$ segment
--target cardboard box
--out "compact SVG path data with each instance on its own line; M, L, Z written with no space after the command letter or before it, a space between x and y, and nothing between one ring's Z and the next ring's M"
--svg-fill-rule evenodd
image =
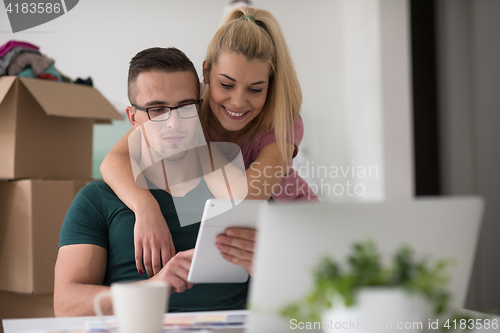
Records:
M53 300L53 294L35 295L26 295L7 292L0 292L0 319L39 318L54 317ZM0 323L0 332L3 332L1 322Z
M67 211L75 195L88 182L83 180L29 180L4 181L0 182L0 266L2 270L0 277L0 290L22 293L32 293L41 294L53 292L54 280L54 268L58 250L58 244L60 229Z
M92 164L92 128L95 121L110 121L110 119L122 119L122 117L110 103L95 89L89 86L36 79L23 78L14 76L2 76L0 80L0 114L2 118L0 124L0 179L40 178L59 179L90 179Z

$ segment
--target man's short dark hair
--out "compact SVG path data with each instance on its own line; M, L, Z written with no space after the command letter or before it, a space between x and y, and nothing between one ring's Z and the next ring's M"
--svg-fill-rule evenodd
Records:
M187 56L183 52L178 49L173 47L167 48L162 48L156 47L143 50L135 55L130 62L128 77L128 96L130 103L136 103L132 99L136 97L133 91L133 85L140 73L150 71L156 71L168 73L187 71L191 71L195 76L198 89L198 96L200 91L200 84L197 72L193 64Z

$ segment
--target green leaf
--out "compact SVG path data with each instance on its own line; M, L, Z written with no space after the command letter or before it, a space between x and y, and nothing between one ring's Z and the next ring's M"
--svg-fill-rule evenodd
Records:
M347 267L343 270L333 258L326 256L322 258L313 271L315 284L313 289L300 301L284 307L281 313L283 317L290 319L294 318L303 321L320 321L322 313L336 305L334 299L340 297L346 306L352 306L356 304L356 292L363 287L384 286L401 287L410 292L424 295L432 304L437 315L446 310L450 296L446 289L448 281L448 275L446 271L451 262L446 260L440 260L431 265L426 257L417 261L414 253L410 247L406 246L401 247L394 255L393 260L385 268L382 264L381 257L376 246L372 240L352 244L352 252L347 259Z

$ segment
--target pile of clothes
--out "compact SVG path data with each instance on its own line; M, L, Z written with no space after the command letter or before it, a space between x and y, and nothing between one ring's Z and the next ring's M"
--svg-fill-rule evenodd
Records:
M66 82L72 82L93 86L91 77L84 80L79 78L74 81L57 70L54 65L54 60L49 58L41 53L38 46L25 42L12 40L0 46L0 76L5 75L15 75L23 77L34 78Z

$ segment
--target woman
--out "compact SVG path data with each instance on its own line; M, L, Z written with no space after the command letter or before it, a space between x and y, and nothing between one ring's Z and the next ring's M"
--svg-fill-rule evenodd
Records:
M221 23L209 45L206 59L203 64L203 71L205 87L202 97L204 101L199 116L207 141L231 142L240 146L245 164L248 189L247 199L267 200L272 196L276 201L298 199L317 200L316 196L293 169L288 170L292 159L297 153L303 134L303 125L299 114L302 97L300 86L283 34L274 16L267 11L240 6L228 13ZM146 263L145 267L149 276L156 274L175 252L167 225L154 198L149 191L135 185L130 168L127 141L128 133L107 155L101 166L103 178L125 204L136 213L135 241L137 269L142 272L142 258ZM224 258L251 270L250 263L253 252L238 259L238 246L224 246L222 252ZM253 243L254 233L240 241L246 247ZM123 178L130 179L123 183Z

